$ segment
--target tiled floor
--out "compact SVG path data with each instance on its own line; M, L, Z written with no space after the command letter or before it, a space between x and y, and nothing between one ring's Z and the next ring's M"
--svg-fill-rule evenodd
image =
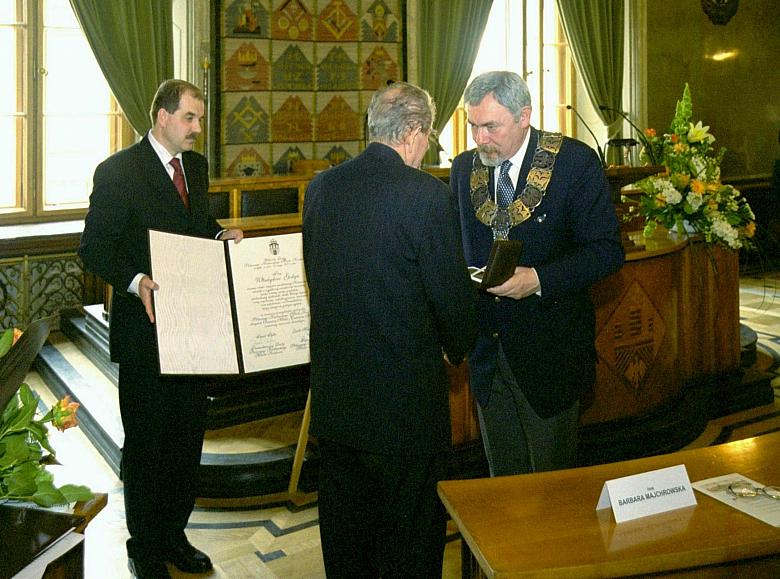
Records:
M192 542L209 553L215 564L214 572L207 576L225 578L316 578L324 576L318 531L316 500L298 507L282 496L256 499L201 501L190 519L188 534ZM126 536L122 499L121 483L79 430L72 429L62 433L53 433L50 437L63 466L53 467L58 484L69 482L89 485L93 490L108 493L108 505L87 528L85 575L87 579L122 579L128 577L124 546ZM741 282L741 314L743 319L759 336L759 362L763 368L776 373L780 372L780 273L770 276L744 277ZM695 447L752 436L780 428L780 376L773 381L776 390L775 404L742 412L712 421L707 428L689 447ZM442 578L460 577L460 541L454 532L450 532ZM28 381L41 395L47 407L54 399L36 374L31 374ZM300 420L298 412L278 419L285 437L294 436L295 428L290 426ZM269 432L277 430L269 421L258 427ZM220 433L225 438L230 439L230 433Z

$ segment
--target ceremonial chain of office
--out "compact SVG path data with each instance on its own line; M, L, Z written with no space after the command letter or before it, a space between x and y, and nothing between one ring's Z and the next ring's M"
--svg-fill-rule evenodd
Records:
M534 154L531 167L523 190L513 202L505 208L499 207L489 192L489 168L482 164L477 151L474 152L472 172L470 178L470 197L479 221L497 231L506 231L528 219L541 202L551 178L555 161L563 140L562 133L540 132L539 142Z

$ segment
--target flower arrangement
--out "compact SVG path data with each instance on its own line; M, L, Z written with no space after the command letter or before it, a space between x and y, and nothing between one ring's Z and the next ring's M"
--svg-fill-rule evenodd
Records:
M625 203L638 205L638 210L645 218L644 237L652 237L659 225L683 235L690 231L701 234L708 243L720 244L732 249L752 247L755 230L755 217L747 201L734 186L721 183L720 166L725 151L723 147L716 153L712 145L716 139L700 121L692 124L692 103L689 86L686 82L682 99L677 102L675 114L668 133L658 135L653 128L645 129L642 141L645 146L640 158L645 162L654 160L665 168L663 172L640 180L634 185L643 193L637 202L623 197ZM634 217L636 207L630 207L628 218Z
M45 469L47 465L56 464L56 453L49 443L47 423L62 431L78 425L77 412L79 404L71 401L69 395L59 401L41 418L36 418L39 398L28 385L20 383L48 334L48 326L43 330L38 323L27 338L19 329L9 328L0 335L0 405L3 409L0 419L0 502L8 500L32 501L44 507L92 499L92 493L87 487L78 485L55 486L52 474Z

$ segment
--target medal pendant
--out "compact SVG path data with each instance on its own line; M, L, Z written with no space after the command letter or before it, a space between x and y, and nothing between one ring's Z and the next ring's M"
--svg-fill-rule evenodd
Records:
M486 225L491 225L494 219L497 209L497 205L493 201L488 199L477 209L476 214L477 219L482 223Z
M504 231L508 232L512 225L512 222L508 210L503 208L498 208L494 216L491 224L494 231Z
M511 225L516 225L523 222L531 217L531 211L521 200L517 199L507 208L507 215Z

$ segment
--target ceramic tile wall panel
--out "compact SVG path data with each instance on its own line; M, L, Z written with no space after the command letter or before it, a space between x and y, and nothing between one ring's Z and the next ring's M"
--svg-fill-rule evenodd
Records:
M353 157L365 146L365 113L372 94L390 80L403 80L403 0L222 0L218 5L219 21L213 35L219 77L218 153L220 177L238 177L288 173L294 161L301 159L326 159L336 164Z

